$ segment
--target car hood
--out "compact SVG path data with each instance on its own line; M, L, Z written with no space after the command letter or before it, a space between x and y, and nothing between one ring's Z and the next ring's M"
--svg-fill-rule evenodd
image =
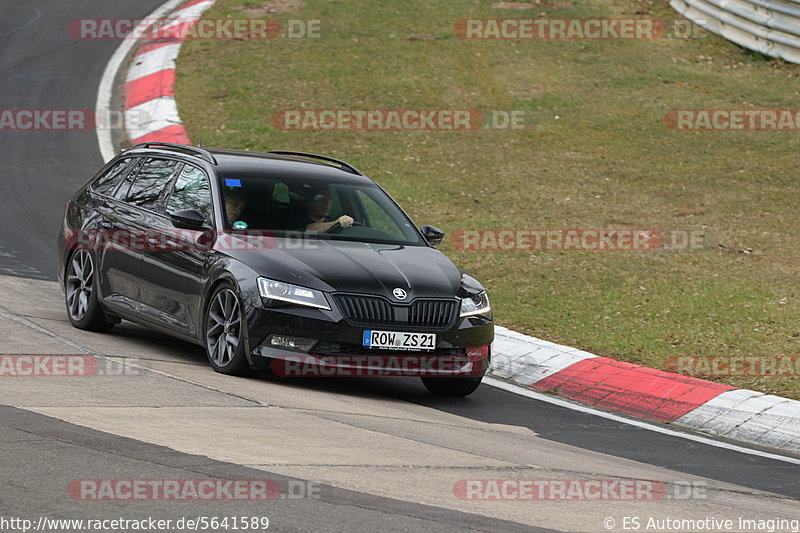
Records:
M271 248L267 250L227 252L264 277L330 292L336 291L383 295L397 302L392 293L395 288L402 288L408 295L404 302L417 297L456 297L461 283L462 273L449 258L436 249L425 246L407 246L317 239L297 240L277 238Z

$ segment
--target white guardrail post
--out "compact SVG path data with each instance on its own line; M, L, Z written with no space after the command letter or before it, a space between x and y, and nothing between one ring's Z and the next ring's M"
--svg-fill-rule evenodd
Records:
M683 16L712 33L719 35L745 48L793 63L800 63L800 0L671 0L670 5Z

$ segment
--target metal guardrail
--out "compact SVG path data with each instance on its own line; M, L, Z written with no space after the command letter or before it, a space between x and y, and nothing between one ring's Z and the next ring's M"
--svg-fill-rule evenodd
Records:
M800 0L670 0L670 5L683 16L710 32L721 36L745 48L793 63L800 63Z

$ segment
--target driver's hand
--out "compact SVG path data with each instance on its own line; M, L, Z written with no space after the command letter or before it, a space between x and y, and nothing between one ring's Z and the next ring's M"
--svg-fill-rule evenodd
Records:
M342 228L347 228L352 226L354 221L355 220L351 217L347 215L341 215L337 220L338 224L339 223Z

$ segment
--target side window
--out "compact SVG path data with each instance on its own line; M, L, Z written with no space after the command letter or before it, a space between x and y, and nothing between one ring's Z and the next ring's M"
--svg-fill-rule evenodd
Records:
M155 209L161 196L176 170L182 163L173 160L149 158L142 166L131 186L127 196L126 201L134 205L148 209Z
M113 193L113 197L118 200L124 201L131 186L131 183L136 176L145 158L137 157L139 158L133 158L133 162L129 168L125 173L127 176L122 183Z
M402 230L398 226L389 216L383 208L379 205L363 191L359 190L357 193L359 199L364 207L370 223L371 227L378 230L403 240L405 237Z
M111 196L116 188L126 177L131 159L124 159L119 161L110 168L92 183L91 188L94 192L105 195Z
M196 167L186 164L181 172L176 181L167 203L166 212L171 213L183 210L194 209L203 214L208 225L211 221L213 211L211 191L209 181L204 171Z

